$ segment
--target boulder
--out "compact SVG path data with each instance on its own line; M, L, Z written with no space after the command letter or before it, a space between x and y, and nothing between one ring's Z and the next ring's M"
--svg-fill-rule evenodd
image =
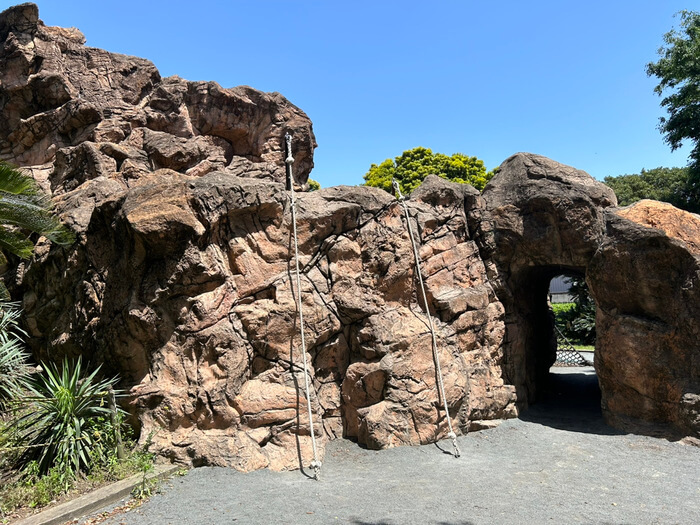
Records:
M588 279L597 304L596 368L602 386L604 415L609 423L619 428L633 431L651 427L670 427L671 432L700 436L700 413L697 402L700 386L700 216L677 209L669 204L645 200L625 208L609 210L607 214L607 235L589 265Z

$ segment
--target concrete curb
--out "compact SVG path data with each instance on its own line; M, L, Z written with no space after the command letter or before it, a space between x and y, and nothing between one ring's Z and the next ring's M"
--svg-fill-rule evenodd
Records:
M84 517L101 509L115 503L129 495L133 489L142 481L143 475L139 473L125 479L101 488L70 501L61 504L13 523L13 525L58 525L74 519ZM184 467L177 465L167 464L169 465L156 465L153 471L149 472L146 477L148 480L156 478L161 479L176 473Z

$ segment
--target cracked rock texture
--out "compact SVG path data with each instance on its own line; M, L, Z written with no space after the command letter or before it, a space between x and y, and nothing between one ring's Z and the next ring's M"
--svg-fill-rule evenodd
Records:
M175 77L163 78L150 61L84 46L85 38L79 30L45 26L38 18L38 8L33 4L23 4L4 11L0 16L0 40L2 47L0 58L0 156L30 170L43 187L56 195L67 193L89 180L103 177L116 182L126 190L158 169L168 169L192 176L218 171L234 175L284 182L283 136L287 131L295 135L294 170L298 184L304 184L313 165L313 150L316 145L309 117L278 93L263 93L248 87L224 89L214 82L191 82Z
M233 466L242 470L299 468L312 460L295 292L289 196L284 183L283 134L293 133L295 186L302 191L313 164L314 136L307 116L280 95L172 78L162 79L150 61L85 47L79 30L45 27L31 3L0 13L0 158L24 167L54 196L61 216L79 238L69 250L39 242L33 261L18 266L11 292L23 303L30 346L38 359L80 355L121 375L131 415L159 453L185 463ZM508 159L484 193L431 176L406 201L419 242L430 312L434 319L449 411L458 432L482 428L525 409L543 390L554 355L552 327L545 298L549 279L563 271L585 275L598 304L599 343L596 355L606 417L614 424L642 421L667 424L690 435L700 430L698 371L698 293L697 217L656 203L618 210L612 191L582 172L536 155L519 154ZM335 187L297 195L301 286L314 427L322 454L325 441L346 436L373 448L433 442L447 434L426 315L416 298L416 268L402 210L394 198L379 189L363 187Z

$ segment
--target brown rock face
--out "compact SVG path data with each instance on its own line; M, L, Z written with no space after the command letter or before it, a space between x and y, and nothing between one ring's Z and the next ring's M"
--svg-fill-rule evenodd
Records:
M25 312L38 353L48 347L53 355L80 353L110 364L131 386L132 410L140 418L143 437L158 430L153 439L158 451L179 460L249 469L267 466L278 469L298 467L297 441L304 461L310 460L310 428L305 409L297 317L293 289L288 196L281 184L232 177L219 171L195 178L161 170L134 188L105 197L94 189L98 179L85 183L61 201L66 218L81 232L81 242L68 255L59 250L42 251L25 275ZM416 304L412 252L399 206L391 196L377 189L336 187L298 196L298 207L303 303L316 430L323 438L352 437L373 448L430 442L447 433L437 393L435 370L425 315ZM447 401L456 426L465 430L472 420L500 418L514 414L514 391L501 380L500 369L503 309L491 288L477 243L469 232L469 214L484 212L480 196L471 188L431 178L412 196L409 206L423 242L422 254L427 288L437 322ZM83 203L94 207L88 222L83 219Z
M47 27L38 18L38 8L33 4L23 4L0 13L0 159L10 161L31 171L46 189L56 194L69 192L88 180L103 177L115 180L126 190L157 169L169 169L196 177L213 171L280 182L284 181L283 137L286 131L294 134L294 173L299 184L304 184L313 165L312 153L316 143L308 117L278 93L263 93L248 87L225 89L212 82L189 82L176 77L161 79L159 72L149 61L84 46L85 38L79 30Z
M324 440L347 436L373 448L433 442L447 433L426 317L416 298L413 254L400 206L390 194L368 187L334 187L297 196L302 298L314 422L307 415L293 268L289 197L284 184L283 134L293 132L296 181L302 188L311 168L315 142L308 118L280 95L161 77L149 61L84 47L80 31L44 27L33 4L25 4L0 13L0 157L26 167L55 195L59 212L79 239L69 250L40 243L33 260L18 270L12 292L23 301L29 341L37 358L80 355L121 375L132 415L161 454L196 465L228 465L242 470L298 468L311 462L311 424L323 449ZM582 172L532 154L518 154L506 160L482 196L473 188L430 177L411 195L407 205L417 235L430 312L435 322L448 408L459 433L511 416L535 400L554 357L552 321L545 299L550 278L562 272L585 274L599 307L597 362L607 419L617 426L640 420L669 424L689 435L700 432L697 217L652 203L619 210L612 191Z
M582 172L535 155L518 154L505 161L499 174L488 185L483 195L494 222L495 238L493 284L505 308L504 375L516 388L519 407L535 400L554 358L555 345L550 312L546 304L546 293L550 278L561 273L584 275L597 305L597 334L595 362L601 388L603 413L610 424L622 428L647 431L650 424L670 427L672 432L700 435L700 345L700 259L697 247L700 239L700 217L662 203L646 201L618 210L613 191Z
M642 201L627 208L611 211L607 215L608 234L589 265L589 281L598 306L596 322L598 334L596 366L603 388L603 409L609 422L615 426L635 430L641 422L669 425L687 434L700 436L700 407L697 402L700 392L700 257L698 249L700 238L700 217L654 201Z
M493 281L506 310L505 375L518 391L519 405L524 408L538 397L538 387L545 383L549 369L555 360L556 345L551 314L546 302L550 279L562 273L585 275L587 266L605 235L605 209L617 204L613 191L584 172L537 155L520 153L509 158L501 166L501 170L486 187L484 196L493 221L495 237L494 258L496 265Z

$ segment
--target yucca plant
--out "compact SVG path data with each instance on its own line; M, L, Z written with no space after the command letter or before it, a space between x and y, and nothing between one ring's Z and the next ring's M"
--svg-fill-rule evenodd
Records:
M108 379L98 379L99 367L85 378L81 358L76 361L70 362L65 358L60 367L52 363L42 364L43 372L27 383L29 395L27 399L32 405L31 412L18 419L15 423L26 447L18 462L21 468L36 462L39 474L45 474L55 466L70 476L89 469L91 452L94 447L91 427L101 416L110 417L107 401L108 390L117 382L116 378Z
M19 306L15 303L0 302L0 409L5 408L6 404L16 397L20 396L29 375L29 367L27 363L30 356L24 351L20 336L27 335L18 327L18 321L20 314Z

